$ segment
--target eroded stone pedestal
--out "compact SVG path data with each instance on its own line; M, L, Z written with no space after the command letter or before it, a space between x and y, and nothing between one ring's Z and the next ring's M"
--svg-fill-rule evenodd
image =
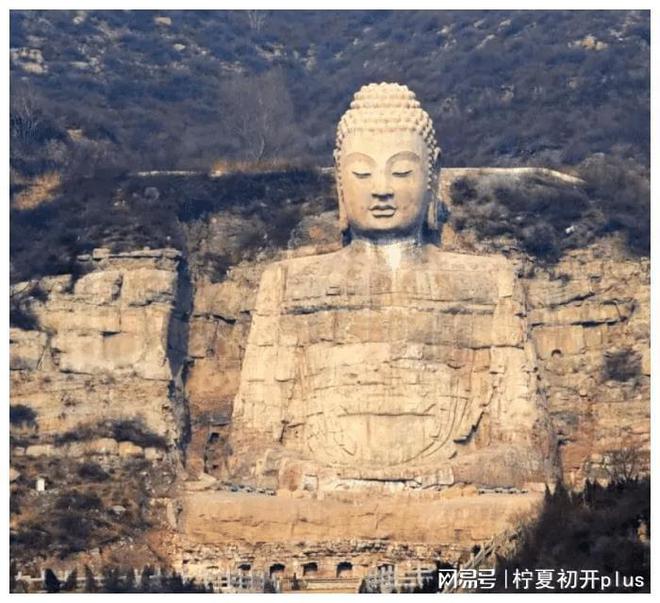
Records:
M538 491L511 493L479 493L465 490L463 497L456 489L444 494L400 495L365 498L349 494L319 499L212 490L183 492L180 499L181 511L177 520L181 546L178 563L187 576L207 578L215 572L249 571L268 574L275 568L284 577L302 577L312 566L317 577L336 577L349 568L352 577L359 578L383 564L405 567L436 567L437 563L455 563L469 559L473 549L512 529L522 521L529 521L537 513L542 501L542 493Z

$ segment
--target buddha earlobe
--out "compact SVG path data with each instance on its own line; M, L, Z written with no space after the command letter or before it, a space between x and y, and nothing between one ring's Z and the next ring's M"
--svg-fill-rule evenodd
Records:
M340 192L339 194L339 226L342 233L347 231L349 228L348 218L346 212L344 208L343 198Z
M431 190L428 191L429 200L427 208L427 213L426 220L427 228L432 231L436 231L439 229L438 224L438 200L436 192L437 191Z
M340 231L343 233L347 231L349 227L347 214L345 208L340 174L339 153L336 149L333 154L335 161L335 178L338 203L338 207L339 219L338 217Z
M430 167L431 172L429 178L431 185L427 192L429 199L427 210L426 222L427 228L431 231L439 231L438 218L438 205L439 167L438 165L441 154L441 149L437 145L433 151L433 155Z

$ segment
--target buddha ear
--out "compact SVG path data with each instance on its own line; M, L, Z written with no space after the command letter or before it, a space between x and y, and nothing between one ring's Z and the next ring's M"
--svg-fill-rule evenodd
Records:
M426 222L427 228L431 231L439 231L438 218L439 186L440 182L438 160L440 153L440 148L435 148L433 155L433 160L430 168L432 172L430 176L430 186L427 193L429 199L427 209Z
M426 222L428 230L434 231L438 231L438 204L437 191L432 189L427 192L429 199L427 209Z
M341 189L339 187L338 191L339 205L339 226L342 233L347 231L349 229L348 218L344 207L343 196L341 193Z
M335 161L335 178L338 200L339 222L340 231L343 233L347 231L349 227L347 214L345 208L340 172L339 161L339 153L336 149L333 154Z

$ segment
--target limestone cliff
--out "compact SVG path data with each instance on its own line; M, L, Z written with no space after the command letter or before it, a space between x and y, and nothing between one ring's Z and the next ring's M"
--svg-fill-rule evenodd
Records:
M537 384L547 399L552 420L561 442L560 452L565 478L578 484L586 477L608 478L608 470L617 471L618 450L635 449L639 451L637 462L639 471L648 468L650 420L649 397L649 292L649 262L625 257L615 239L567 254L556 267L531 267L528 260L518 255L518 265L527 294L528 325L542 367ZM197 467L201 467L206 454L206 472L220 475L228 421L232 401L238 390L241 360L246 346L251 312L254 307L256 290L264 263L237 265L225 282L214 284L207 283L197 288L191 327L191 366L187 389L194 425L193 440L198 445L191 453L191 459L198 455ZM632 362L632 374L609 376L607 365L622 354L629 354Z
M552 418L560 440L565 480L578 487L585 477L604 479L647 471L650 467L650 266L648 260L627 259L617 248L617 241L603 241L590 248L569 253L551 270L535 270L524 279L528 295L530 331L541 362L540 384L547 398Z
M168 249L112 253L107 249L96 249L92 254L79 257L80 274L56 276L14 285L11 291L12 321L21 327L10 330L12 510L11 529L12 557L24 571L40 571L39 559L47 559L53 569L62 563L70 570L71 558L98 568L106 564L141 566L158 561L148 545L135 537L166 521L169 489L182 470L188 429L188 412L183 395L182 372L185 363L191 292L184 263L178 250Z
M155 464L154 483L171 484L175 476L206 479L214 489L223 485L209 480L203 473L222 479L231 450L228 436L259 285L264 270L276 260L327 253L341 248L334 211L306 216L291 233L288 250L253 253L251 259L232 264L224 280L213 282L203 273L185 269L199 260L199 253L213 254L212 244L201 250L190 245L185 261L180 251L169 249L113 253L103 248L80 258L81 275L61 275L13 285L11 292L17 325L11 329L11 403L17 419L12 421L12 460L14 483L33 489L35 476L42 475L57 486L54 461L97 462L106 470L124 465L129 473L116 473L117 481L136 471L135 461ZM522 285L527 337L538 359L537 385L559 438L561 466L568 482L579 485L585 477L602 477L647 471L650 427L649 391L649 260L629 257L614 237L568 253L554 266L541 266L509 243L492 250L492 242L482 241L477 249L468 232L445 231L441 248L478 257L486 251L507 255ZM146 498L162 500L171 526L177 526L175 494L155 487ZM449 171L443 183L444 201L451 207L448 184L453 176ZM223 232L223 215L217 214L212 226ZM199 531L199 524L188 517L186 530ZM249 229L249 220L243 219L233 230ZM320 540L325 534L322 521L316 526ZM20 532L21 516L13 525Z
M105 424L126 419L138 421L145 431L161 437L170 446L180 442L184 431L184 408L181 397L181 370L187 347L187 308L189 295L181 278L180 252L173 250L147 250L115 254L99 248L92 255L79 258L85 274L76 280L70 275L43 278L36 282L20 283L12 287L11 296L18 310L31 316L35 324L31 330L11 328L11 404L27 406L35 412L39 444L26 448L25 455L62 454L55 449L66 433L75 445L68 448L66 454L80 454L82 450L77 434L83 439ZM110 452L123 450L122 443L106 440L102 443L86 442L90 446L102 447Z
M634 471L645 471L649 466L649 306L650 279L648 259L629 257L617 238L609 238L567 253L558 264L550 266L537 263L507 240L496 248L514 263L526 294L526 321L539 361L538 386L547 403L560 444L560 456L565 479L578 485L587 477L605 479L625 469L626 457L633 456ZM260 278L264 268L276 258L269 257L264 261L244 262L233 267L225 281L216 284L203 280L197 283L191 327L191 362L187 390L191 408L194 447L190 449L190 470L197 472L202 469L220 477L228 450L227 434L232 402L238 390L240 370ZM305 219L291 235L290 250L279 255L284 258L331 252L339 248L336 215L330 212ZM492 243L481 241L476 244L469 229L459 234L445 226L441 247L446 250L478 255L492 250ZM444 169L440 194L451 212L451 183L469 173L478 178L483 170ZM546 170L513 170L515 178L547 178L574 187L576 178ZM626 364L628 372L612 368L617 362ZM503 177L509 171L497 171Z

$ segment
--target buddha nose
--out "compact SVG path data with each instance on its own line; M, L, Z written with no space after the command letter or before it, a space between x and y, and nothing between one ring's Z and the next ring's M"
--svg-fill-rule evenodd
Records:
M394 192L388 175L382 171L379 171L374 174L372 189L372 196L379 198L387 198L393 196Z

